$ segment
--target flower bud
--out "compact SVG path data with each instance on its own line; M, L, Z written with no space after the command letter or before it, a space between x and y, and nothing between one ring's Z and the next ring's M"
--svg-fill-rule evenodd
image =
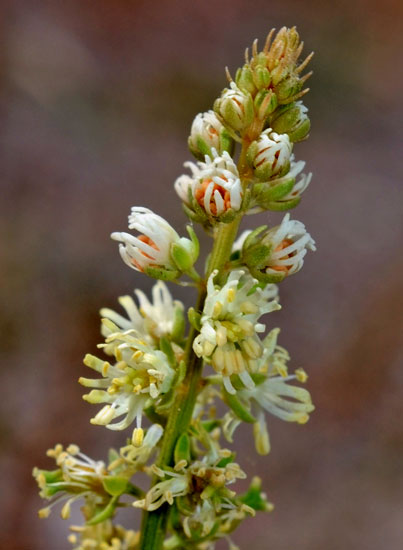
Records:
M269 230L264 226L253 232L246 237L242 250L242 259L249 268L252 275L262 282L271 283L279 282L287 276L295 273L303 267L303 260L307 250L316 250L315 242L305 228L304 224L296 220L291 220L287 213L280 225Z
M286 133L289 137L291 142L293 143L304 140L308 136L310 129L310 121L307 114L308 110L301 101L299 101L279 110L279 113L271 121L271 126L273 130L281 134Z
M253 142L249 148L247 154L248 161L253 168L256 176L262 180L268 180L275 177L280 177L288 172L290 164L290 158L292 149L292 145L287 134L278 134L270 128L262 133L257 141Z
M146 208L140 207L133 207L129 219L129 229L136 229L140 234L136 237L126 232L113 232L111 238L121 242L119 249L122 259L131 268L147 274L152 277L167 280L172 280L178 277L180 273L189 270L198 257L198 242L193 232L190 240L179 236L166 220Z
M223 125L219 120L214 112L210 111L203 113L199 113L194 120L191 129L191 133L188 142L189 148L193 155L199 160L203 160L206 154L211 156L211 149L213 148L220 154L225 151L232 152L233 146L233 140L228 133Z
M221 97L216 100L214 105L214 109L222 118L225 124L229 126L233 130L237 132L242 132L252 123L254 116L254 112L253 101L250 93L244 92L236 86L235 82L231 82L230 89L225 89L222 93Z

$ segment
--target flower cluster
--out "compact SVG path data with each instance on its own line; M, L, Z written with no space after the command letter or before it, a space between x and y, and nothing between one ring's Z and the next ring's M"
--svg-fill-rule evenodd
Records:
M264 314L280 308L277 300L277 287L273 285L268 285L263 289L259 286L258 281L242 270L230 272L227 282L221 287L215 286L214 279L217 273L213 272L209 278L207 288L207 296L201 320L201 329L193 344L195 353L213 366L216 371L222 375L224 385L229 393L235 392L231 382L231 376L237 374L246 387L253 388L254 384L250 374L256 370L258 360L263 352L263 346L257 334L264 332L265 324L258 323L258 319Z
M195 116L187 144L196 161L184 163L191 173L178 177L173 186L190 221L184 238L165 219L144 207L132 207L128 222L129 232L113 232L112 239L119 242L119 252L125 264L135 271L158 280L151 290L151 300L140 289L119 299L124 315L106 307L101 310L102 349L107 360L87 353L84 364L98 373L97 379L80 377L79 382L90 391L83 396L85 401L102 406L89 422L113 430L133 430L118 450L110 450L107 462L96 461L81 452L77 445L58 445L47 454L57 462L54 471L35 468L33 473L47 506L38 513L46 518L55 504L62 503L61 516L68 519L72 503L81 501L84 525L71 527L70 542L78 550L214 550L216 541L224 538L235 549L229 536L246 517L273 510L256 476L245 493L236 492L236 484L247 477L233 451L222 447L222 440L232 443L236 428L242 423L252 425L256 451L263 455L271 451L266 414L291 422L305 424L314 408L309 391L301 386L308 378L301 367L289 374L289 353L277 343L279 329L266 326L261 318L280 309L277 284L302 269L307 251L315 251L315 243L303 224L286 213L282 220L238 233L243 216L260 212L285 211L297 207L312 178L304 172L305 162L294 157L294 145L308 136L311 123L302 100L305 82L311 73L301 76L311 56L299 63L302 46L296 28L282 29L275 35L271 31L261 52L256 41L233 79L227 71L229 83L208 111ZM121 506L144 510L141 533L115 524L114 517ZM164 280L198 289L197 304L186 312L183 304L173 298ZM200 224L214 241L203 272L198 271L199 242L193 224ZM151 487L145 492L137 486L137 474L151 476Z

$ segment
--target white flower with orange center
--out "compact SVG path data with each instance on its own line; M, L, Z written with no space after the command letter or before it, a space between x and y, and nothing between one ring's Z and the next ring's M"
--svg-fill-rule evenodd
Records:
M212 159L207 154L204 162L198 162L197 165L189 162L184 165L191 169L192 173L192 177L183 175L175 181L175 190L183 201L190 206L194 206L194 202L209 218L218 218L230 210L236 212L240 210L243 196L242 187L237 168L230 155L225 151L220 157L214 148L212 151ZM191 192L189 201L189 188Z
M143 272L149 267L160 267L173 270L177 269L171 258L171 245L181 240L178 234L167 221L147 208L143 207L133 207L129 219L129 229L137 230L139 234L135 236L125 232L115 232L110 236L115 240L120 241L119 250L123 261L130 267L138 271Z
M263 237L262 242L271 247L271 252L269 257L266 261L263 270L268 274L282 273L286 275L294 274L302 268L307 250L316 251L315 242L305 228L304 224L297 220L290 220L290 215L286 214L280 225L269 230Z

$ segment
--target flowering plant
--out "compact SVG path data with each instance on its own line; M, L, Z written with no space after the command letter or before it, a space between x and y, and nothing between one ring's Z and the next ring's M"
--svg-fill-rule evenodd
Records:
M243 215L266 211L285 211L297 206L312 177L302 172L306 163L294 160L293 145L307 137L311 125L301 98L307 91L303 85L310 74L301 75L311 56L299 63L302 46L296 28L282 29L275 35L271 31L261 52L255 40L250 58L247 50L244 63L233 80L227 71L229 86L214 103L214 110L196 115L187 144L197 161L184 163L192 174L180 176L173 185L190 220L187 237L181 237L168 222L145 207L133 207L129 216L129 229L137 233L114 232L111 237L119 242L120 255L128 267L158 280L152 289L152 301L137 289L137 302L129 295L118 299L126 315L101 308L104 359L87 353L83 363L100 375L96 378L81 377L78 382L90 390L82 397L91 404L102 405L90 422L114 430L132 429L131 436L119 450L110 450L107 461L95 461L82 453L76 445L58 445L47 454L57 462L54 470L33 469L41 497L49 502L38 514L47 518L53 506L64 501L60 515L67 520L73 502L82 501L83 525L73 526L69 539L76 550L213 550L216 541L223 538L235 549L230 536L244 518L273 509L255 476L245 493L237 493L231 486L247 477L231 450L222 446L223 440L232 443L235 430L242 422L252 425L257 453L265 455L271 450L265 413L290 422L305 424L314 408L308 391L297 384L308 380L303 368L288 373L289 354L277 342L280 329L272 328L267 332L262 316L280 309L277 284L302 268L307 251L316 247L304 224L285 214L279 226L262 226L237 235ZM197 303L185 313L184 304L172 298L165 281L179 282L187 275L198 292ZM119 507L131 505L143 511L141 531L136 532L112 523ZM201 224L214 241L202 275L195 268L200 246L192 224ZM141 472L151 476L151 487L145 492L137 486L136 475ZM228 409L221 418L213 404L221 400ZM145 429L144 418L151 422Z

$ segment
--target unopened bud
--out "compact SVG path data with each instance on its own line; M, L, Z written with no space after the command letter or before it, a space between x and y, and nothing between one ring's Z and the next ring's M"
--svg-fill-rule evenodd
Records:
M296 103L281 109L278 115L270 121L273 130L281 134L286 133L289 137L291 142L295 143L304 139L308 136L310 129L310 121L307 114L308 110L301 101L296 102Z
M217 99L214 105L214 109L222 118L225 124L227 125L236 132L241 132L247 128L252 123L254 116L254 112L253 101L250 93L244 92L236 86L235 82L232 82L229 89L224 90L220 98Z

